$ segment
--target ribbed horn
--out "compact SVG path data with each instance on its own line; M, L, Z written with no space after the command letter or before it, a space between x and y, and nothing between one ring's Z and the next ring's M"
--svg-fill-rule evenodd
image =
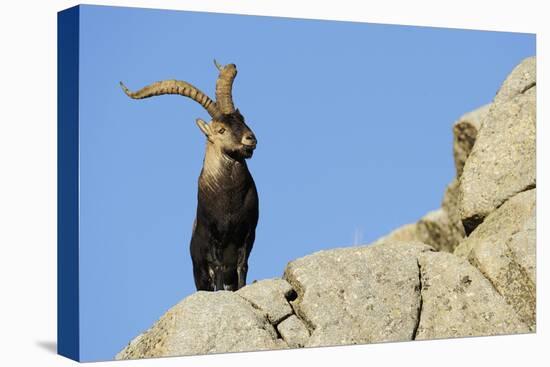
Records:
M123 90L130 98L139 99L147 98L160 95L171 94L178 94L192 99L202 105L213 119L221 119L221 114L217 104L204 93L194 86L184 81L174 80L167 80L156 82L141 89L135 92L130 91L121 81L120 84Z
M214 61L216 66L220 72L216 84L216 103L220 112L223 114L229 114L235 111L232 98L232 88L233 82L237 74L236 64L229 64L223 67L219 65L216 61Z

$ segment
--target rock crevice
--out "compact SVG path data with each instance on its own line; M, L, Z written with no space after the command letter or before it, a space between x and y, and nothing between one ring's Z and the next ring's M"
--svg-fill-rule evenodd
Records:
M417 258L418 272L418 280L419 288L418 286L419 300L419 304L417 316L416 324L414 327L412 335L412 340L416 340L419 326L421 322L421 319L423 306L422 287L423 289L422 282L422 268L420 264L420 260L419 262Z
M236 294L248 302L254 308L262 312L267 322L271 323L277 334L277 338L283 340L289 347L303 347L306 333L308 338L310 333L306 325L295 312L292 302L297 298L297 294L292 285L283 279L269 279L256 282L236 292Z

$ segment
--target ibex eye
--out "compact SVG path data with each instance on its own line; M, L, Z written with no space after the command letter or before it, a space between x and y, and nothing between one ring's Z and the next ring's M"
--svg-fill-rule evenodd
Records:
M225 132L225 128L220 128L218 131L218 133L223 134Z

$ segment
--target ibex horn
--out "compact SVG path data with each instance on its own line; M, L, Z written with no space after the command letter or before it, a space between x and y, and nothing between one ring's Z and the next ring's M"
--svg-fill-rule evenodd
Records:
M131 98L136 99L142 99L160 95L171 94L178 94L192 99L202 105L213 119L221 119L221 114L216 103L211 100L207 95L194 86L184 81L174 80L166 80L157 82L156 82L141 89L135 92L130 91L121 81L120 84L125 93Z
M237 70L235 64L229 64L223 67L214 60L216 66L220 72L216 84L216 103L219 109L222 114L229 114L235 111L232 98L232 88L233 82L237 74Z

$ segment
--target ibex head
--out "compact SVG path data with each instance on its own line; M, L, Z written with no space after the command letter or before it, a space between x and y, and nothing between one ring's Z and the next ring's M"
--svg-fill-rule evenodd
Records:
M167 80L154 83L135 92L131 92L122 82L120 83L125 93L133 99L140 99L167 94L178 94L192 99L202 105L212 118L210 124L199 118L195 122L207 138L208 144L212 144L217 151L235 160L240 160L252 157L257 141L253 132L246 124L243 117L233 104L232 95L232 85L238 71L233 63L222 67L215 60L214 62L219 71L219 75L216 84L216 102L212 101L207 95L194 86L184 81L174 80Z

